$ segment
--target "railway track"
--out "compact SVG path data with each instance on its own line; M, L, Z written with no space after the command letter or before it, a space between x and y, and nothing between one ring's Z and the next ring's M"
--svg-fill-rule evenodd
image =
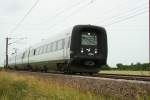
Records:
M130 75L116 74L100 74L96 75L92 75L95 77L102 77L107 78L118 79L131 80L143 81L147 81L150 82L150 76L134 75Z
M146 76L136 75L129 75L115 74L95 74L91 76L92 75L86 74L66 74L58 72L56 73L52 72L46 73L41 72L37 72L23 71L16 71L22 73L27 73L32 75L33 74L45 76L54 76L52 75L58 76L56 75L60 76L58 75L62 76L60 75L72 76L73 79L74 75L76 77L81 77L79 76L85 77L102 78L117 79L128 80L143 81L145 81L150 82L150 76ZM12 72L17 72L15 71L14 71Z

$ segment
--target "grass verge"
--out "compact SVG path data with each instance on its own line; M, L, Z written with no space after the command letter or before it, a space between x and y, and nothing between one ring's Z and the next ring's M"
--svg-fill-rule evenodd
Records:
M26 75L20 75L22 76L12 73L10 73L2 71L0 73L0 100L104 100L108 98L103 96L95 95L89 91L85 92L82 92L76 89L72 88L68 86L62 85L61 83L57 83L56 81L46 79L38 77Z
M150 71L123 71L111 70L107 71L109 70L103 70L98 73L109 74L117 74L130 75L137 75L150 76Z

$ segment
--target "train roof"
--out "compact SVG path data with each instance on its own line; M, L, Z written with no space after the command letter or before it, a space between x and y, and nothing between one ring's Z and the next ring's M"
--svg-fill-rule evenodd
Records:
M34 45L30 46L19 53L20 54L21 54L26 51L30 49L29 48L33 49L32 48L34 49L41 46L45 44L47 44L60 39L63 38L64 38L68 35L69 37L71 34L73 29L84 28L92 28L106 30L104 28L99 26L93 25L87 24L89 25L75 25L71 27L67 28L60 32L58 32L54 35L44 40L39 42Z

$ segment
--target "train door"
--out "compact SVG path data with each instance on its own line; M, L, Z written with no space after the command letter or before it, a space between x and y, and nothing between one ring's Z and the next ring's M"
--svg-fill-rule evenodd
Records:
M66 60L69 56L69 49L68 45L69 41L69 37L68 34L65 38L64 49L63 54L63 56Z

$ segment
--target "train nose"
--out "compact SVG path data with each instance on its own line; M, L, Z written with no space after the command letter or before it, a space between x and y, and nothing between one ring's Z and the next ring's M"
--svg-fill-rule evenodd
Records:
M95 66L95 62L90 60L88 61L84 61L84 65L87 66Z

